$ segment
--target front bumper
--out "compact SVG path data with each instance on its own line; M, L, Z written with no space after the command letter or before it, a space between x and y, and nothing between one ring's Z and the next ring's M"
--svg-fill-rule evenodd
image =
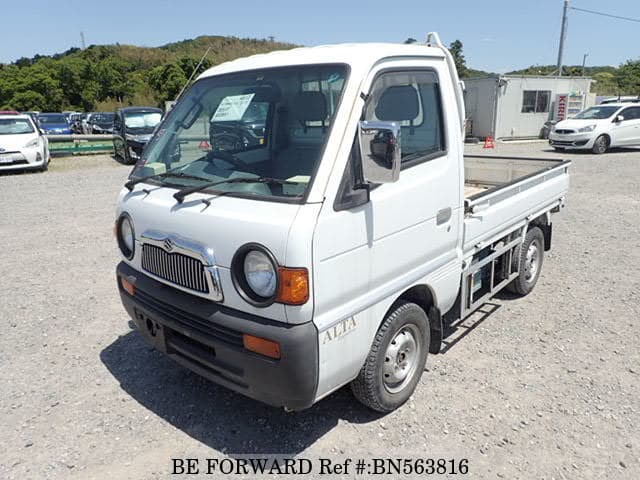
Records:
M579 149L587 149L592 147L595 137L592 132L586 133L562 134L551 132L549 135L549 143L551 146L572 149L572 148Z
M249 397L274 406L298 410L311 406L315 398L318 381L318 332L313 322L297 325L282 323L237 311L164 285L121 262L117 268L118 286L123 305L147 342L187 368L216 383ZM281 359L275 360L244 349L242 335L245 333L278 342L281 348ZM131 295L122 288L120 277L124 277L136 287L135 295Z
M128 154L132 160L138 160L142 155L142 153L147 142L142 142L130 139L126 139L126 147L128 151Z
M3 152L0 156L1 157L12 155L10 162L3 159L0 159L0 171L11 170L16 170L37 169L41 168L46 160L46 155L42 148L29 148L27 149L23 149L19 151Z

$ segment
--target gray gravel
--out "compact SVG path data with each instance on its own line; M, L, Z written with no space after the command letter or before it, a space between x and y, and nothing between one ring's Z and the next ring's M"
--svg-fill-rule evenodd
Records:
M640 478L640 227L640 151L627 150L596 157L589 154L563 154L574 161L568 209L556 219L553 250L548 254L537 289L523 300L502 296L469 319L447 341L444 354L428 357L428 368L414 397L404 408L384 417L363 409L345 388L306 411L290 415L224 390L184 370L146 346L131 326L116 293L114 269L119 257L112 233L116 195L130 169L105 156L54 159L49 172L0 176L0 286L1 296L0 373L0 478L169 478L172 457L218 457L227 454L287 453L309 458L378 457L383 456L469 458L471 478L573 479ZM495 154L558 156L542 143L498 145ZM485 153L479 145L467 150Z

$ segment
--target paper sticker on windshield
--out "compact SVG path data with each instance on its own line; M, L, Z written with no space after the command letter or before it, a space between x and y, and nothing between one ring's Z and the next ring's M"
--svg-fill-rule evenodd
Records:
M237 121L241 120L251 101L255 94L255 93L248 94L236 95L225 97L220 103L211 119L212 122L231 121Z

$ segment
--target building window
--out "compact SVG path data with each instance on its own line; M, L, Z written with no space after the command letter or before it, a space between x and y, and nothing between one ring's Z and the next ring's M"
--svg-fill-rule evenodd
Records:
M551 95L551 91L545 91L525 90L523 93L523 98L522 113L545 113L549 112L550 101Z

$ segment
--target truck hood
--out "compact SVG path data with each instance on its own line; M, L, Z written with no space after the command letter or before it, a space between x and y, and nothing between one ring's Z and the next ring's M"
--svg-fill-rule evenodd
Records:
M289 230L300 207L298 204L281 203L255 200L222 195L217 197L210 194L193 194L185 199L181 205L173 197L176 189L147 185L148 195L138 186L131 192L125 189L121 192L118 213L127 212L133 220L136 241L140 242L145 231L150 230L177 234L184 238L204 244L213 249L217 266L229 268L233 257L239 247L247 243L256 242L268 248L274 255L279 264L285 265L286 244ZM210 200L210 206L201 202L203 198Z
M28 134L6 135L0 135L0 153L3 149L6 151L18 151L22 150L27 143L31 141L35 138L37 138L37 133L30 133Z

